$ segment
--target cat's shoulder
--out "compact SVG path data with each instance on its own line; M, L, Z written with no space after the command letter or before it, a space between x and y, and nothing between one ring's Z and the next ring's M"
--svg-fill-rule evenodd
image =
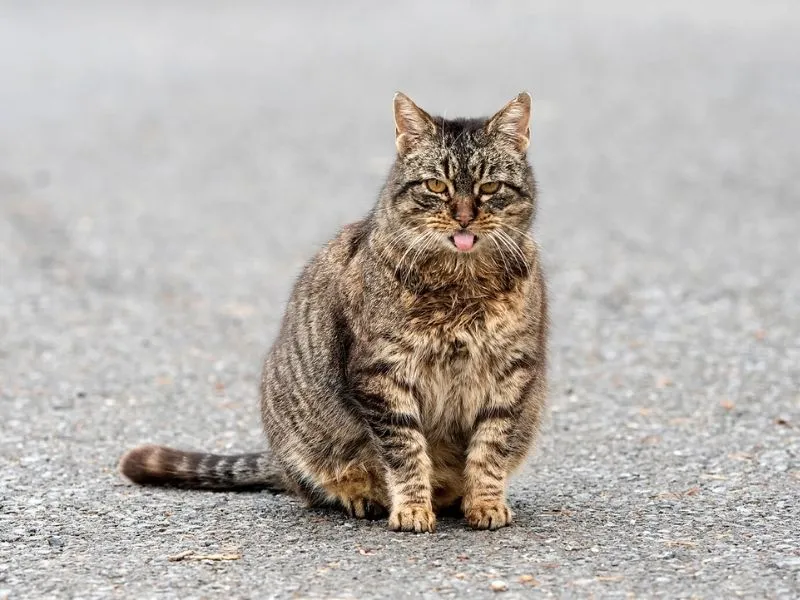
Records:
M333 262L343 266L349 264L361 248L366 243L370 229L370 224L368 219L361 220L348 224L341 228L337 235L330 241L326 249L329 259Z

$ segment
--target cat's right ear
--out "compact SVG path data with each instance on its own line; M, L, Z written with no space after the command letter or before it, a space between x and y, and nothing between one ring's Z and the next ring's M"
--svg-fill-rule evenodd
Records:
M415 142L426 136L433 136L436 132L436 126L431 116L418 106L407 96L400 92L396 92L393 102L397 153L403 156Z

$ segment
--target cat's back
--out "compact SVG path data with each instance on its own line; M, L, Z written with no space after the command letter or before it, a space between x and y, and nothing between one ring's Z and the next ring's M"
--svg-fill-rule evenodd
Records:
M353 274L354 260L367 234L368 226L366 219L346 225L309 260L296 280L283 317L279 333L268 354L265 366L265 376L289 370L290 363L297 363L302 366L295 369L291 380L316 379L320 384L329 385L338 377L341 363L346 360L349 333L348 312L347 306L355 288L360 287L360 279L357 273Z
M309 260L296 281L284 314L279 334L267 355L262 373L262 409L266 428L274 442L281 419L276 418L277 414L292 414L299 408L307 407L305 419L315 413L321 413L320 407L332 405L327 399L344 389L343 367L346 363L350 339L345 296L358 281L352 274L348 277L349 267L363 242L367 226L366 221L359 221L345 226Z
M346 225L311 258L303 269L295 284L290 298L288 316L292 314L291 310L295 304L311 301L316 305L324 306L338 304L341 300L340 293L349 283L342 278L347 276L346 272L366 240L370 228L367 218Z

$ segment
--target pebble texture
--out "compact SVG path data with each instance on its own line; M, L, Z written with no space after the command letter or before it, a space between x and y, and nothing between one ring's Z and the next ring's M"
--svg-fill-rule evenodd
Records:
M237 2L8 2L0 7L0 500L0 598L153 598L728 597L796 598L800 593L800 83L800 9L791 1L642 3L491 2L303 3ZM255 392L261 359L275 333L291 282L305 261L344 223L358 218L371 204L394 152L390 97L401 88L432 112L469 115L491 112L524 88L534 95L533 157L542 189L537 229L548 267L553 310L551 415L539 449L510 487L516 525L498 532L471 532L459 520L443 520L435 535L390 534L385 526L309 510L283 496L148 490L127 485L114 471L123 450L143 441L219 451L245 451L262 447Z

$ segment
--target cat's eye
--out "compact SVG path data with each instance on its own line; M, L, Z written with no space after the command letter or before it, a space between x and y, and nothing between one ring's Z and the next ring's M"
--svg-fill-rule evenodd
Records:
M446 183L438 179L433 178L425 181L425 185L431 192L436 193L442 193L446 191L447 187Z
M479 188L480 193L486 195L490 195L495 193L499 190L501 186L501 182L487 182L480 185Z

